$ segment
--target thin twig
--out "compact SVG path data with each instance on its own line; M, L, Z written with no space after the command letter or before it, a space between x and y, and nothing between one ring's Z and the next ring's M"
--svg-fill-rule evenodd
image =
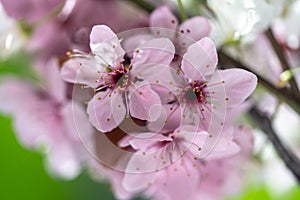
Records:
M300 115L300 99L292 95L290 91L285 88L278 88L276 87L264 78L261 76L252 71L249 67L246 67L246 65L232 58L228 55L222 51L219 51L218 53L220 61L221 62L222 62L224 66L222 67L231 68L239 68L244 69L253 73L258 77L258 83L260 84L269 91L280 99L284 101L286 103Z
M271 43L275 52L276 53L279 60L281 64L283 71L290 70L292 69L289 65L282 49L275 38L273 33L270 27L265 33L265 34ZM291 87L292 94L299 97L299 93L300 93L296 80L292 77L289 82Z
M182 2L181 0L177 0L177 2L181 16L182 21L185 21L187 19L187 15Z
M249 113L253 120L259 127L267 135L269 139L272 143L276 151L281 158L284 162L287 167L291 170L298 182L299 184L300 182L300 161L298 157L289 149L283 144L278 136L274 130L272 126L272 123L270 119L263 113L258 109L254 106L250 111Z

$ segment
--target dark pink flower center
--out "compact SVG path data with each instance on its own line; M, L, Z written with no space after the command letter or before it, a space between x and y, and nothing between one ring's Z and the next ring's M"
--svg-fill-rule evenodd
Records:
M195 81L189 84L191 85L189 86L184 90L184 94L183 95L184 101L189 104L194 103L205 103L208 93L206 90L207 86L207 84L208 83L204 82Z
M134 83L131 79L130 73L130 69L122 65L117 69L107 68L102 77L101 78L104 82L104 84L98 88L104 89L111 88L109 89L116 90L114 89L121 90L125 90L131 85Z
M116 87L126 88L131 83L130 79L129 70L125 68L119 70L115 70L111 72L112 82L116 85L118 86Z

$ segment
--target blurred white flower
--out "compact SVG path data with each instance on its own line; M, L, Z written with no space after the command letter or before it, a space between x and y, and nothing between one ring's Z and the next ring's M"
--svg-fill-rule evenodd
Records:
M299 23L300 13L300 1L296 0L286 8L286 10L283 16L277 20L276 21L274 27L273 27L276 33L276 34L282 42L285 42L288 46L289 47L293 49L298 49L300 45L300 40L299 42L300 36L300 27Z
M0 59L4 59L5 58L18 49L23 45L25 41L25 37L24 37L19 29L17 22L8 16L7 15L4 10L1 3L0 4Z
M207 2L210 9L214 12L216 19L211 19L213 26L211 36L218 45L232 41L236 41L249 34L250 33L255 33L266 29L272 20L281 13L282 7L284 4L284 0L208 0Z

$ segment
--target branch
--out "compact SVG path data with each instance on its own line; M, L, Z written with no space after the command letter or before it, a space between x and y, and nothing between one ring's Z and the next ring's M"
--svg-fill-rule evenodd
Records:
M252 118L257 125L258 125L260 129L264 131L264 132L272 143L276 151L280 157L281 157L285 164L287 168L291 170L300 185L300 162L298 157L289 149L283 144L274 130L272 126L271 120L268 117L255 107L252 107L252 108L249 113Z
M222 51L219 51L218 53L220 61L220 62L224 63L226 68L240 68L251 72L255 74L258 78L258 83L260 84L270 92L289 105L296 112L300 115L300 99L291 94L291 92L285 88L278 88L276 87L264 78L254 72L248 67L242 63L235 60L228 55Z
M288 63L286 59L283 51L281 47L278 43L274 36L273 32L272 31L270 27L265 33L265 34L271 43L275 52L276 52L278 58L281 64L283 71L290 70L291 68ZM299 97L299 91L300 93L296 80L293 78L295 77L292 77L289 82L291 87L292 94Z
M181 16L182 21L185 21L187 19L187 15L182 2L181 0L177 0L177 2Z

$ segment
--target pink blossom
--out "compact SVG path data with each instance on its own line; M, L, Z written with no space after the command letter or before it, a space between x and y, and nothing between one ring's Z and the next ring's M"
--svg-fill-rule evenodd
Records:
M213 160L226 158L239 153L239 148L232 140L232 132L228 132L224 133L215 147L205 159L199 159L200 152L203 151L205 140L210 135L206 132L201 130L197 131L194 127L187 126L183 126L168 134L146 133L137 134L139 138L132 138L128 137L123 139L120 143L121 147L130 146L136 150L128 163L122 184L126 190L134 193L142 191L148 196L155 197L155 199L181 199L185 198L190 199L194 196L197 191L197 187L201 182L205 174L201 172L206 162L213 162Z
M207 132L199 130L195 127L188 126L184 126L175 130L161 133L155 132L151 132L137 133L122 139L119 143L120 147L126 148L130 147L134 152L131 157L124 172L120 172L114 169L108 168L112 166L105 167L100 163L95 161L90 166L92 170L92 176L98 180L108 180L111 184L115 196L119 199L129 199L137 194L141 193L145 196L152 199L180 199L184 198L209 200L210 199L218 199L225 195L230 195L235 194L241 189L244 172L244 163L248 161L252 149L253 139L250 130L241 127L236 128L233 133L231 128L223 132L217 144L207 157L203 158L199 158L201 151L205 151L205 139L210 138L210 136ZM123 158L118 158L105 148L105 150L114 162L120 162ZM231 118L235 117L236 113L230 113ZM102 141L104 136L98 139ZM238 184L233 188L232 184Z
M208 38L204 38L199 41L189 46L188 50L184 55L174 83L172 81L168 84L170 88L173 87L172 92L176 96L169 102L173 102L172 110L176 110L181 107L182 111L182 120L190 124L197 124L211 133L215 134L222 131L223 127L228 126L225 124L226 118L226 111L239 105L252 93L256 86L257 79L255 75L244 70L239 69L217 70L216 68L218 60L217 53L214 43Z
M91 136L92 128L89 123L85 112L81 104L71 101L67 97L67 89L66 85L62 80L59 73L58 64L55 60L51 60L47 65L42 67L43 69L41 76L44 80L43 84L39 85L27 81L12 79L8 80L3 83L0 88L1 105L0 109L14 118L14 127L18 138L23 145L28 148L37 150L44 149L47 156L46 164L49 171L55 175L68 179L72 178L79 174L84 159L86 155L84 149L80 147L82 138L80 138L78 132L85 133L86 141ZM75 124L73 113L76 113L76 122L80 121L80 124Z
M63 79L72 83L79 83L94 89L95 93L93 99L89 102L87 110L90 122L101 132L107 132L113 130L124 120L125 116L131 116L140 119L153 121L158 117L150 116L150 110L153 106L162 104L157 93L152 90L150 84L144 84L143 80L155 75L150 73L161 70L163 65L167 65L172 61L174 54L174 47L171 42L167 39L160 38L151 40L138 47L135 51L131 64L127 65L124 61L125 52L122 48L118 38L110 28L104 25L99 25L93 27L90 37L90 47L93 54L87 54L79 52L74 52L69 59L64 65L61 72Z

